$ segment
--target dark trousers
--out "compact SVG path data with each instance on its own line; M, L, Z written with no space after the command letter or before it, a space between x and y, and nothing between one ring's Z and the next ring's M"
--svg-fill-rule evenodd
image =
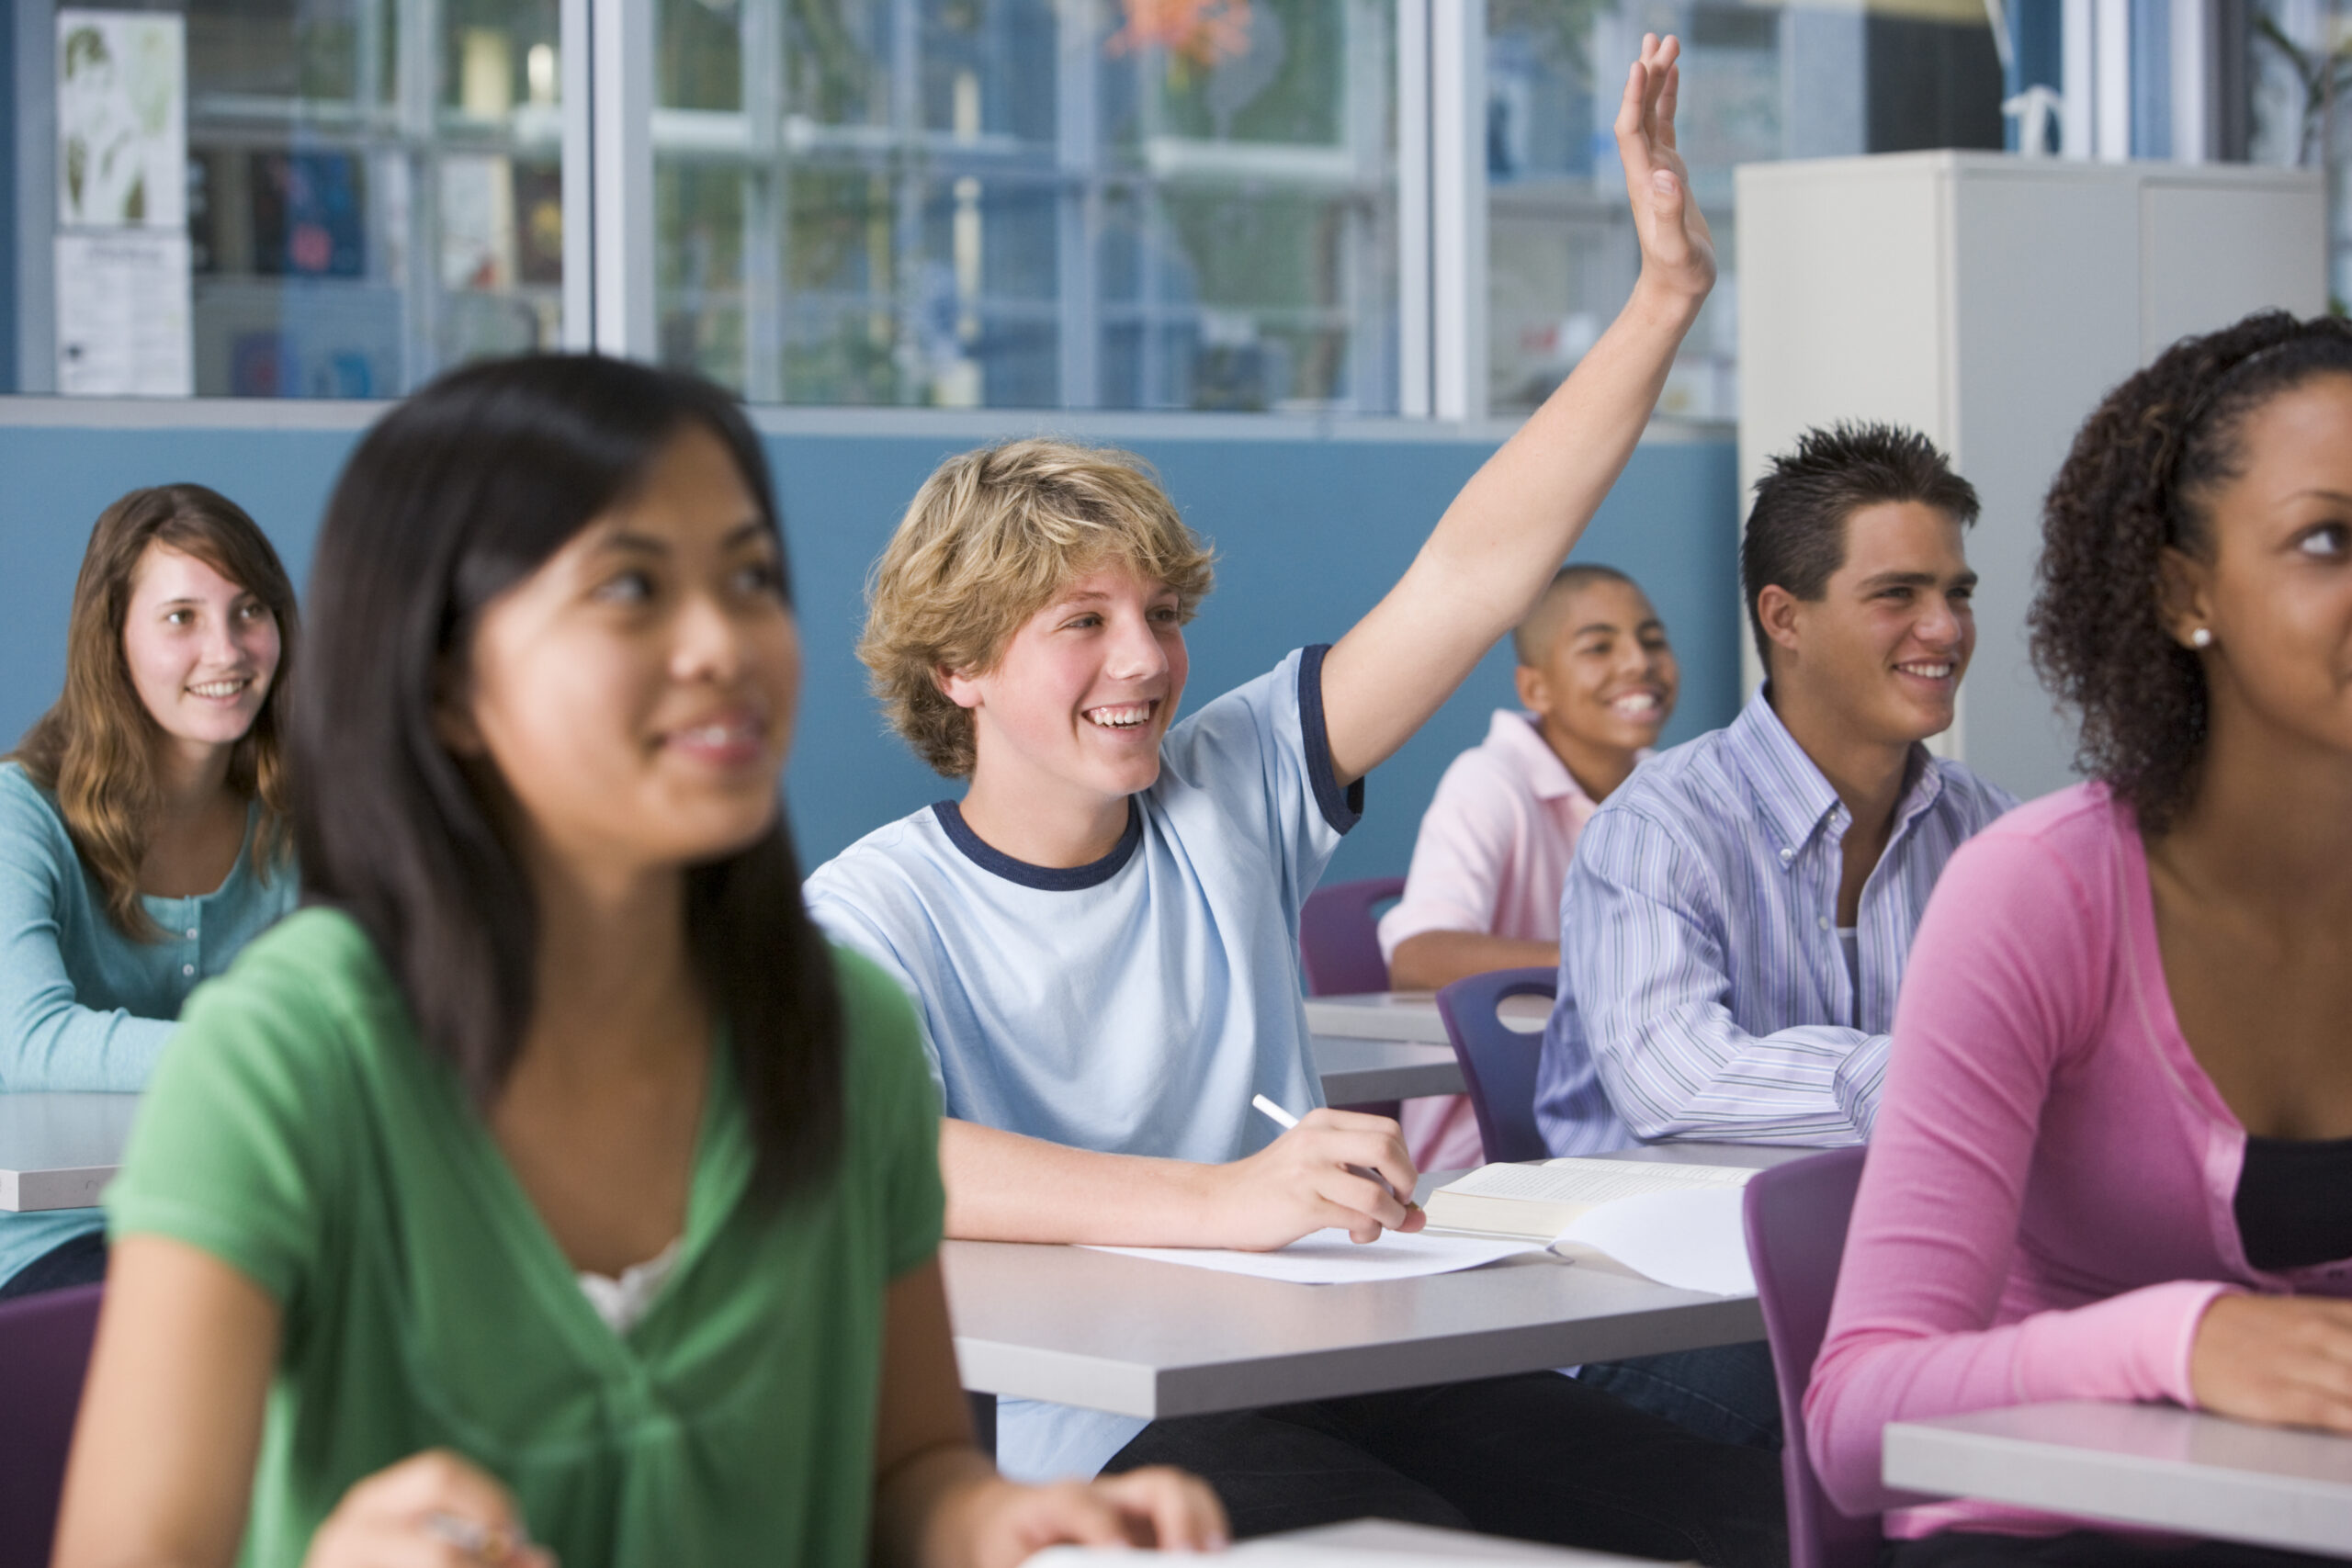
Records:
M1605 1390L1634 1407L1673 1421L1705 1438L1778 1452L1782 1443L1778 1385L1767 1344L1755 1342L1587 1365L1578 1370L1578 1380Z
M2228 1542L2205 1541L2181 1546L2154 1545L2088 1529L2051 1537L2024 1537L1949 1530L1918 1540L1889 1542L1883 1559L1887 1568L2342 1568L2342 1560Z
M107 1245L103 1232L91 1232L73 1238L31 1261L5 1281L0 1281L0 1301L103 1280L107 1266Z
M1708 1441L1570 1378L1544 1372L1219 1415L1163 1419L1150 1425L1104 1467L1107 1474L1151 1464L1181 1465L1205 1479L1225 1504L1238 1539L1373 1516L1657 1559L1698 1561L1713 1568L1782 1568L1788 1557L1780 1465L1767 1451Z

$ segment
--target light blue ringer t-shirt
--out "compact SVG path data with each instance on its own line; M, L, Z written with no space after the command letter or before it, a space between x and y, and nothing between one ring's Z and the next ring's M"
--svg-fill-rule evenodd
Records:
M869 833L808 879L809 908L830 933L881 964L914 998L948 1116L1102 1152L1226 1163L1262 1149L1278 1130L1250 1104L1258 1092L1301 1111L1321 1101L1309 1055L1297 957L1300 908L1362 807L1361 785L1339 789L1324 728L1320 646L1308 648L1172 727L1162 743L1159 781L1132 799L1127 831L1108 856L1087 866L1049 870L1011 859L981 842L946 802ZM1020 1481L1092 1475L1145 1427L1142 1419L1008 1399L998 1416L999 1468Z
M249 814L245 845L220 888L200 897L141 898L163 940L143 942L122 934L107 914L102 892L84 868L51 793L39 788L17 762L0 763L0 1092L141 1090L187 998L200 981L223 972L246 942L297 905L300 881L290 858L263 879L250 863L258 809ZM21 1213L0 1212L0 1282L77 1235L104 1229L104 1211L93 1208Z

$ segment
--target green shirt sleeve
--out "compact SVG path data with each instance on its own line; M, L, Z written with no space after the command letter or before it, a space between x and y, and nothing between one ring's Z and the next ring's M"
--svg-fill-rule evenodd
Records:
M341 915L319 909L293 917L254 942L226 975L197 990L164 1051L138 1117L120 1173L105 1195L111 1237L161 1234L201 1248L246 1274L286 1309L323 1259L329 1218L344 1210L340 1166L366 1134L357 1119L348 1034L357 1011L349 1004L349 977L373 961L364 937Z
M883 1197L888 1271L894 1279L934 1257L944 1232L944 1195L938 1165L939 1100L913 1007L902 991L881 969L862 955L836 944L834 952L843 1006L849 1100L846 1111L854 1127L853 1145L862 1148Z

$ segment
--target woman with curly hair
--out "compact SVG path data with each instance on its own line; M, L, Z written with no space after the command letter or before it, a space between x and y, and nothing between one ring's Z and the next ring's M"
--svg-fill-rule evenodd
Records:
M1852 1514L1890 1507L1878 1461L1885 1423L2046 1400L2169 1401L2251 1420L2352 1431L2352 324L2266 313L2177 345L2111 392L2080 433L2049 497L2032 647L2045 681L2082 715L2085 782L2015 811L1959 852L1936 890L1913 950L1875 1138L1859 1194L1829 1333L1806 1400L1807 1428L1827 1492ZM1900 1566L2279 1562L2290 1555L2211 1542L2182 1550L2055 1516L1962 1500L1888 1514Z

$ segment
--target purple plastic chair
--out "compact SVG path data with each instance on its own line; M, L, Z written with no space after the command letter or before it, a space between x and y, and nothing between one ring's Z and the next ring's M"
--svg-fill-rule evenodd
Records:
M1880 1517L1853 1517L1841 1512L1822 1490L1808 1456L1802 1404L1827 1325L1850 1215L1866 1151L1853 1146L1761 1170L1744 1189L1745 1230L1778 1385L1782 1416L1782 1461L1792 1568L1871 1568L1883 1545Z
M1528 995L1555 996L1557 972L1547 966L1495 971L1461 979L1440 989L1435 999L1464 1076L1488 1162L1503 1162L1544 1158L1549 1153L1536 1122L1533 1106L1542 1035L1517 1032L1501 1021L1497 1009L1508 998Z
M1405 884L1402 877L1380 877L1330 885L1310 894L1302 908L1300 947L1308 996L1354 995L1386 991L1389 984L1386 964L1378 944L1374 908L1401 896ZM1348 1106L1344 1109L1395 1118L1401 1112L1400 1101L1389 1100Z
M94 1284L0 1302L0 1568L47 1568L66 1463L104 1287Z
M1387 967L1379 948L1374 909L1377 904L1401 897L1405 883L1402 877L1380 877L1330 885L1310 894L1301 910L1301 953L1309 996L1353 995L1385 991L1389 985Z

